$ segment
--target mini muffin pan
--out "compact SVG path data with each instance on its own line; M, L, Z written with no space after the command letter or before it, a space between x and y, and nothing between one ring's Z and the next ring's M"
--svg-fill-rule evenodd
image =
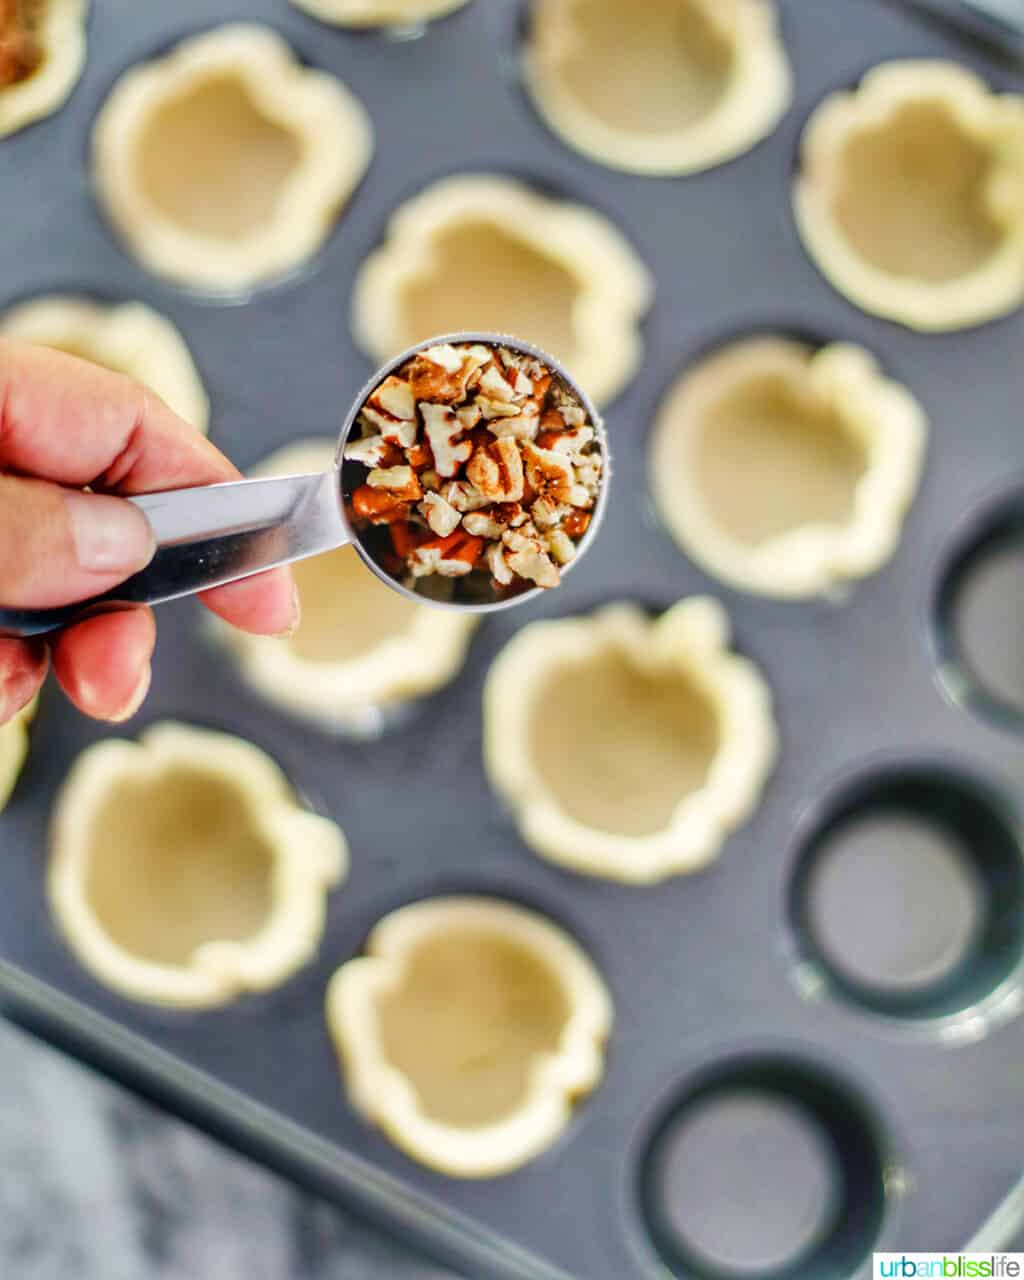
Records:
M477 0L410 39L324 27L284 0L185 0L163 7L105 0L92 6L86 69L65 110L0 144L4 205L0 308L46 292L146 301L183 333L212 401L211 437L246 468L296 437L331 433L371 369L350 334L352 284L398 205L451 173L497 171L597 209L628 235L658 281L641 370L606 415L618 467L607 523L592 554L561 590L481 625L461 676L370 743L333 738L278 714L252 693L193 603L164 607L152 694L139 723L109 731L78 718L51 690L42 700L24 773L0 822L0 979L10 1015L245 1150L364 1213L465 1276L489 1280L623 1280L667 1275L821 1280L869 1273L871 1250L1022 1247L1014 1196L1024 1149L1024 1030L1021 993L1024 770L1019 593L1024 502L1024 312L967 332L927 337L859 312L831 289L802 251L790 206L799 135L816 103L889 58L955 58L1000 89L1024 92L1024 72L892 0L780 0L782 31L795 74L795 103L773 135L737 161L688 179L660 180L614 173L571 151L541 123L520 83L523 8L513 0ZM640 888L574 875L531 854L485 781L480 695L488 665L521 625L629 598L655 610L691 594L715 594L729 611L736 648L766 673L780 727L780 756L757 810L706 871ZM332 899L317 959L275 990L208 1012L157 1009L122 998L93 979L62 942L43 892L49 820L59 784L87 744L169 718L230 730L268 751L313 806L339 820L351 848L351 875ZM553 1146L508 1176L462 1182L412 1162L349 1106L323 1014L327 982L390 910L443 893L496 895L540 913L580 942L608 986L616 1009L604 1078ZM931 425L923 480L892 561L841 596L802 602L768 601L724 587L687 561L655 518L647 487L649 430L667 388L698 356L755 331L862 344L921 401ZM269 22L311 64L335 72L370 110L378 145L366 178L321 249L300 273L225 303L150 276L117 242L91 191L87 144L96 113L122 71L201 29L237 18Z

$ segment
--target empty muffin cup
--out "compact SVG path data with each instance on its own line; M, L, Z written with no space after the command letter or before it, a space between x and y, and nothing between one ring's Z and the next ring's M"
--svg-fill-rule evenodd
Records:
M194 363L181 334L167 318L139 301L107 306L83 297L56 294L38 297L14 306L0 317L0 334L50 347L127 375L149 387L180 417L205 433L209 419L209 402Z
M681 174L706 169L744 153L774 130L792 99L791 73L781 40L774 0L646 0L641 11L629 0L533 0L524 53L526 83L536 106L550 127L574 148L609 167L645 174Z
M412 1158L455 1177L480 1178L505 1173L527 1162L553 1143L569 1124L574 1102L597 1086L603 1071L604 1045L612 1026L611 998L590 959L563 930L534 912L503 900L481 897L449 897L419 901L391 913L374 927L363 955L344 964L330 981L326 1018L344 1069L346 1089L353 1106Z
M132 251L152 271L200 290L237 293L290 271L309 259L321 244L368 167L373 143L370 119L357 99L332 75L304 66L275 31L257 25L231 24L188 38L166 55L128 70L116 83L94 123L92 155L96 188L104 209Z
M1024 493L1016 489L1009 497L989 506L959 538L940 581L935 607L933 632L941 686L953 701L983 715L993 723L1018 732L1024 729L1024 640L1020 623L1024 615Z
M789 915L799 959L796 975L804 990L825 990L874 1014L915 1022L942 1020L936 1032L948 1040L974 1035L1017 1009L1020 1002L1017 986L1024 949L1024 860L1017 819L999 793L970 774L942 766L909 763L859 777L832 798L800 849L790 884Z
M0 0L0 139L57 111L65 102L81 75L86 55L85 25L88 9L87 0Z
M650 449L650 482L658 511L678 545L709 572L736 587L765 595L794 598L812 596L877 570L893 554L918 483L927 431L925 413L909 391L883 374L874 358L863 348L839 342L816 349L789 338L767 335L737 340L688 368L669 392L659 411Z
M128 997L157 1004L199 1008L222 1004L246 992L272 989L300 969L314 954L323 931L327 894L347 873L347 848L338 825L303 808L279 767L254 745L231 735L165 722L146 731L137 742L111 739L90 746L78 757L59 794L53 818L47 892L54 917L72 951L99 981Z
M874 1246L885 1221L887 1156L879 1127L869 1108L846 1082L813 1063L794 1056L770 1054L735 1059L711 1066L682 1091L659 1116L641 1157L638 1198L646 1239L669 1272L705 1280L768 1280L819 1280L823 1276L851 1276Z
M560 361L598 405L608 402L631 378L643 357L639 325L650 306L654 287L649 272L622 233L603 216L585 206L552 199L501 175L475 174L442 179L401 206L390 218L383 243L365 260L355 283L351 323L358 344L380 363L434 334L472 329L513 335L537 345Z
M484 760L491 783L513 811L523 838L538 854L577 872L633 883L648 883L703 867L716 856L728 835L754 812L775 758L777 741L769 689L755 665L730 650L729 621L723 609L712 599L693 597L652 620L634 605L609 605L593 615L531 623L508 643L488 673L484 696Z
M805 129L794 196L798 228L811 258L836 288L864 310L924 331L956 330L984 322L1017 308L1024 299L1024 95L994 93L976 74L952 62L910 61L884 64L870 71L855 90L833 94L817 108Z

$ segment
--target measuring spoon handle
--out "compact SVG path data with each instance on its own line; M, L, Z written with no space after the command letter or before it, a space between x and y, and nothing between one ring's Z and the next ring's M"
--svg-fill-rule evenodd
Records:
M0 610L0 637L33 637L61 629L93 613L125 603L156 604L219 586L344 545L351 540L341 512L339 472L335 469L317 474L237 481L139 496L130 499L148 518L158 547L147 567L105 594L63 607L41 610Z

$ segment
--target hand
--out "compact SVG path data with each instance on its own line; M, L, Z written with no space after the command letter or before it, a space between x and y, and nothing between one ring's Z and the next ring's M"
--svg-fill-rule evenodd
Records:
M154 394L128 378L65 354L0 339L0 608L44 608L69 604L106 591L147 565L155 550L149 524L138 509L117 497L235 479L240 474L218 450L165 406ZM9 719L37 693L52 657L54 673L65 693L81 711L100 720L122 721L136 712L148 692L156 631L152 611L143 605L86 619L45 640L0 639L0 725ZM279 569L202 594L207 607L233 625L258 634L288 634L299 622L298 600L290 571Z

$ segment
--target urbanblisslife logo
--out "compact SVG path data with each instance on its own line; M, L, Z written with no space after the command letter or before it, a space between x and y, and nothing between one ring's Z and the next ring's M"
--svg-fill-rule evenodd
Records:
M913 1253L874 1253L873 1280L920 1280L924 1278L942 1278L946 1280L966 1280L976 1278L1013 1278L1024 1278L1024 1253L930 1253L917 1252Z

